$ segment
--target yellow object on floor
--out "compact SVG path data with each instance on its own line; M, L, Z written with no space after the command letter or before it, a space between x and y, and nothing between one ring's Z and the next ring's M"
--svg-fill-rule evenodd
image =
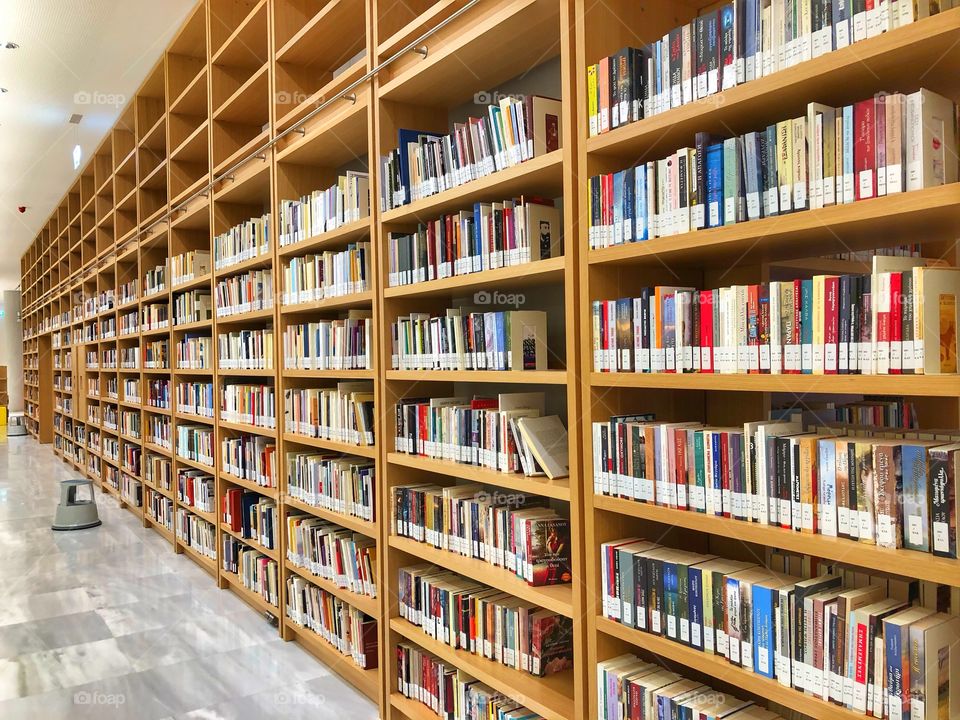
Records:
M0 406L0 427L6 427L7 423L7 407Z

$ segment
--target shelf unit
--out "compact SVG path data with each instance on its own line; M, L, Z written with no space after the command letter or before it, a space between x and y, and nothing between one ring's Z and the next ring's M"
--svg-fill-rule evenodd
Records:
M641 375L592 372L590 301L622 296L662 278L665 265L683 282L704 287L812 272L862 272L864 265L814 256L899 243L905 233L956 264L960 190L954 185L595 251L588 250L585 179L691 143L697 130L741 132L801 111L810 99L839 105L881 88L915 90L917 67L930 68L921 84L958 100L960 49L960 8L724 92L714 103L694 103L593 138L587 137L585 66L625 45L651 41L706 8L704 3L562 0L289 0L200 0L22 258L25 414L28 431L169 543L260 613L274 615L282 638L296 641L378 704L382 718L418 720L437 716L397 692L395 647L400 641L417 645L551 719L596 717L596 663L628 650L653 653L693 676L713 677L731 692L768 700L819 719L853 716L673 643L632 631L600 617L598 544L627 535L655 535L664 543L738 558L771 546L879 570L908 563L915 578L960 586L959 563L593 495L590 423L619 412L648 409L663 418L733 424L760 417L782 398L906 395L915 402L925 425L960 424L956 377ZM447 486L464 483L541 496L571 517L573 584L532 588L501 569L390 534L391 489L414 481ZM475 109L475 93L533 92L562 98L562 150L384 213L377 206L378 158L394 148L399 127L444 132ZM429 562L574 619L574 670L540 679L439 644L398 616L397 570ZM404 454L394 449L395 405L400 398L516 392L539 389L566 423L570 439L570 477L552 481ZM387 236L448 213L523 194L562 198L564 257L407 286L388 286ZM550 369L537 372L415 372L391 369L391 322L410 312L440 312L484 289L525 293L526 308L549 310ZM310 515L376 541L377 598L356 595L293 564L287 554L286 518ZM296 434L284 425L286 391L362 381L374 393L376 442L362 447ZM375 521L304 503L287 492L287 454L296 452L361 458L375 469ZM302 578L378 621L379 667L367 671L287 614L287 580ZM372 318L371 367L359 371L286 369L282 335L293 325L359 312ZM293 244L279 246L279 203L329 187L349 170L370 172L371 215ZM358 243L370 242L370 289L311 303L283 304L283 272L293 259ZM215 292L219 281L258 268L273 272L274 303L262 310L175 325L172 308L185 292ZM213 237L264 212L271 212L269 253L173 285L169 259L193 250L213 251ZM186 337L209 337L214 351L219 333L273 328L275 355L269 370L228 370L215 355L205 367L179 367L176 346ZM232 487L277 504L277 535L271 548L241 537L222 521L221 501ZM221 389L232 382L272 384L276 394L276 429L225 421L216 408ZM255 435L276 446L277 486L268 488L229 473L220 454L222 440ZM279 604L274 606L223 568L223 543L232 538L277 562ZM206 472L214 480L214 512L200 510L181 499L176 480L179 472ZM189 381L213 385L214 417L199 416L176 406L176 386ZM178 512L211 523L216 560L178 537ZM178 451L177 432L195 425L212 432L212 465ZM142 486L141 504L121 492L124 475ZM162 267L164 285L149 293L145 280ZM128 451L140 455L140 468L125 462ZM158 312L168 323L143 323Z

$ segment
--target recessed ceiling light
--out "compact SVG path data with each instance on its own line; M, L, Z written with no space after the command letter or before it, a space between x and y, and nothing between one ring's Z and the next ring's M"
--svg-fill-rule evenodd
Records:
M20 48L19 44L9 41L5 43L4 48L11 50Z
M4 94L8 92L8 89L4 87L0 87L0 93L2 93Z

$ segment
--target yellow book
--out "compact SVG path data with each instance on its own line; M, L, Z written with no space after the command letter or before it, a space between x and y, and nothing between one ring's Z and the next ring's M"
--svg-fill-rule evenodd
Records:
M793 206L792 202L793 192L793 139L792 120L777 122L777 170L780 193L780 213L792 211Z
M598 65L594 64L587 67L587 87L588 109L589 133L591 137L597 135L599 131L599 121L597 95L598 90L597 77Z

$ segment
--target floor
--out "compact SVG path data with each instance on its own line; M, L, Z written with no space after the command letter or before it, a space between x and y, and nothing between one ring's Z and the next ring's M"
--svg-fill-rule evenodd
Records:
M362 720L377 718L376 706L294 643L280 641L276 630L230 591L218 589L210 577L184 555L175 555L168 543L108 497L97 496L102 527L56 534L49 529L58 496L58 481L74 476L51 451L28 437L0 438L0 719L131 718L146 720L169 718L237 719L263 717Z

